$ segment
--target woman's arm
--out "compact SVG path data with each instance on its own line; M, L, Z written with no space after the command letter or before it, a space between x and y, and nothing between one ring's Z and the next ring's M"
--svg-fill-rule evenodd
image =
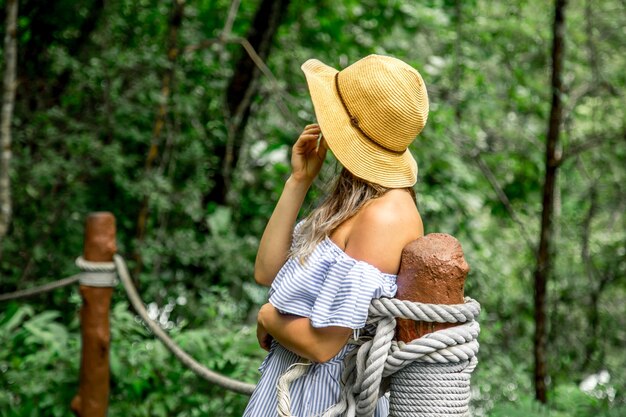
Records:
M321 132L318 125L314 124L306 127L294 145L292 151L291 163L292 167L292 173L286 183L280 198L265 229L260 242L255 263L254 276L257 283L266 286L270 286L279 270L285 263L291 243L291 238L294 224L309 187L319 172L326 154L327 147L323 138L318 145L317 139Z
M291 244L291 238L295 221L310 185L300 180L290 177L287 181L277 204L264 231L259 245L254 268L254 277L256 282L261 285L270 286L274 278L287 259L287 255Z
M268 334L277 340L282 346L298 355L315 362L326 362L334 357L347 342L353 331L348 328L335 326L320 328L314 328L308 318L282 314L271 304L267 303L259 310L257 334L261 346L269 350L269 341Z

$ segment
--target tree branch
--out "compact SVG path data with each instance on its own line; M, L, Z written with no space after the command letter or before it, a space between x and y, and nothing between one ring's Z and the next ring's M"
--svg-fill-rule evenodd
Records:
M2 108L0 126L0 239L7 235L12 213L12 205L10 176L11 146L11 129L15 97L16 85L16 70L17 48L16 36L17 32L17 18L18 4L17 0L7 0L6 7L6 13L4 45L4 54L5 68L3 78L3 87Z
M481 153L476 150L470 150L469 141L468 139L462 136L456 136L455 138L461 145L460 152L474 161L479 168L484 177L488 180L501 203L505 208L511 219L518 227L523 238L529 249L534 250L534 244L529 233L526 229L523 222L518 217L508 197L493 172L482 158Z
M584 142L579 143L570 147L570 148L563 152L562 156L558 161L558 165L562 165L565 161L586 151L594 148L607 142L612 138L604 136L595 136ZM623 135L623 139L626 140L626 130Z
M497 196L509 214L510 217L518 226L522 236L530 249L534 249L534 245L532 240L522 221L518 217L502 187L501 187L494 174L481 157L479 153L474 154L476 155L471 155L473 160L474 160L485 177L491 184Z
M224 39L230 37L234 21L235 20L240 3L241 0L233 0L230 7L224 27L220 36L220 38Z
M208 48L215 45L230 43L240 44L257 67L269 81L271 84L273 92L277 93L280 99L277 104L283 116L294 128L298 126L285 103L291 102L291 97L285 93L283 88L280 86L277 78L247 39L240 37L231 36L208 39L204 40L198 44L193 45L189 45L184 48L184 53L189 53Z

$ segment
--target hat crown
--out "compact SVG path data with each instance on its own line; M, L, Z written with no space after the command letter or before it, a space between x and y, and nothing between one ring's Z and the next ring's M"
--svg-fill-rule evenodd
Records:
M336 86L348 113L358 127L368 138L384 148L397 152L403 152L422 130L427 121L429 104L425 85L419 72L409 65L396 58L378 55L369 55L339 72Z

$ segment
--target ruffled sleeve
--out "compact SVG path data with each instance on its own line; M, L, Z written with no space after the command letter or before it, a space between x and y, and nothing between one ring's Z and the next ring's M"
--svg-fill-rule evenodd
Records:
M359 329L365 326L368 315L369 306L372 299L384 296L393 297L396 291L395 276L384 274L368 263L350 258L346 256L338 259L328 270L323 281L318 295L314 303L309 317L313 327L339 326L354 329Z
M292 259L287 262L274 281L270 290L269 302L281 312L310 318L312 326L317 327L339 326L354 329L359 329L365 326L370 302L373 298L394 296L397 288L395 275L385 274L366 262L352 259L327 239L321 243L319 248L314 252L307 263L303 265Z

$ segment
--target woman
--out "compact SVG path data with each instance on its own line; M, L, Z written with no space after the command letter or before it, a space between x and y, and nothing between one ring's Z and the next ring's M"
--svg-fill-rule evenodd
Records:
M244 413L245 417L277 416L277 384L279 379L293 364L308 360L310 364L305 374L293 382L290 389L291 413L299 417L320 415L339 400L343 359L354 346L347 343L351 336L358 338L366 323L368 307L372 298L395 296L395 280L400 264L401 252L405 245L423 235L423 227L412 189L417 177L417 165L407 148L424 127L428 112L428 100L423 80L417 71L402 61L386 56L371 55L358 61L340 72L316 60L308 60L302 67L307 79L318 123L306 126L293 147L291 160L292 172L262 236L255 265L255 280L262 285L271 286L269 300L259 311L257 334L260 345L269 352L260 369L262 376ZM329 147L343 167L333 190L323 203L293 229L305 195L319 172ZM388 415L388 402L384 397L379 400L375 416Z

